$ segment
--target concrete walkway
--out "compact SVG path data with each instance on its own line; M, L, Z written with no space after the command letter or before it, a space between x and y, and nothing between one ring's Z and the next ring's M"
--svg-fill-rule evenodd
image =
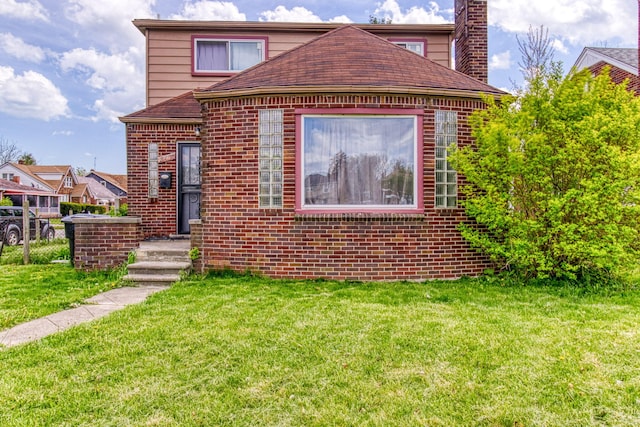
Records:
M129 305L142 302L151 294L167 289L170 286L152 286L128 287L114 289L97 295L86 300L86 304L79 307L52 314L14 327L4 331L0 331L0 347L10 347L40 339L49 335L69 328L78 324L97 319Z

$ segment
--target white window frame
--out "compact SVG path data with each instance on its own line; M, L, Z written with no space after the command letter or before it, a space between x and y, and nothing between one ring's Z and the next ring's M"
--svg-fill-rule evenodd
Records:
M393 39L388 40L394 44L404 48L418 54L422 56L426 56L426 42L423 40L411 40Z
M262 62L266 59L267 43L267 39L258 37L228 37L206 36L192 36L192 74L197 75L223 74L224 75L234 74L243 71L242 69L231 69L231 64L232 62L230 45L233 43L258 43L260 47L260 59L256 64ZM226 43L227 47L227 68L218 70L214 69L199 69L197 65L198 63L198 42L219 42Z
M414 110L392 109L387 110L373 109L306 109L296 111L297 129L297 167L299 171L296 180L296 211L300 213L330 212L347 213L417 213L422 212L423 206L422 168L423 126L423 110ZM306 192L310 191L305 187L306 178L305 165L305 119L314 117L371 118L387 119L408 118L413 120L413 165L413 198L410 203L380 204L320 204L306 203Z

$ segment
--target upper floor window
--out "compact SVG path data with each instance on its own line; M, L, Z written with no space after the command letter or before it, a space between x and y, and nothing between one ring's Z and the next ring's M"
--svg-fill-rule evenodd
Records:
M64 187L67 188L72 188L73 186L73 182L71 177L69 176L65 176L64 181Z
M193 36L193 74L228 73L238 72L257 64L265 60L266 42L266 38L222 38L203 36Z
M9 180L9 181L13 180L14 176L14 174L12 173L2 173L2 179Z
M390 41L395 44L399 46L412 51L420 55L425 56L425 41L421 40L407 40L391 39Z
M422 204L421 181L422 111L408 110L371 111L359 111L340 113L338 109L323 114L321 109L301 113L298 118L300 133L298 140L300 156L298 160L301 172L297 185L298 209L303 211L372 212L417 212Z

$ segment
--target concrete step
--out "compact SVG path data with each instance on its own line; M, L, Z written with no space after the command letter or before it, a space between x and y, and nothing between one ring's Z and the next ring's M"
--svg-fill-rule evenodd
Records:
M124 275L123 280L127 281L132 282L137 286L166 286L176 282L181 278L179 274L130 274Z
M190 242L187 240L159 240L141 242L139 247L136 251L136 262L128 265L128 274L123 278L138 285L168 285L180 280L183 272L189 272L192 267L192 262L189 255L190 247Z
M179 250L141 249L136 250L136 261L139 262L153 261L174 262L190 262L189 250Z
M160 261L143 261L141 262L136 262L128 265L128 270L130 274L150 274L154 275L165 274L175 274L179 275L182 271L189 271L191 268L191 262Z

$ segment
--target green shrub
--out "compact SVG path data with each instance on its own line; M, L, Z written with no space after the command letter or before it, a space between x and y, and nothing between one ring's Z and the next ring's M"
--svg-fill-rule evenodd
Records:
M63 217L69 215L71 211L75 214L85 212L96 214L106 214L106 207L104 206L66 202L60 202L60 211Z
M502 270L517 271L528 277L577 280L621 277L637 268L640 255L640 100L623 86L613 84L607 73L594 77L586 71L563 78L561 72L555 69L532 79L526 91L497 103L487 98L488 109L476 112L470 121L477 146L452 151L451 159L455 168L465 176L465 184L461 188L461 204L476 223L460 226L464 237L474 246L490 256Z
M5 198L0 199L0 206L13 206L13 204L12 200L7 197L3 197Z
M128 206L127 204L123 204L117 209L116 210L114 206L109 212L109 215L114 216L127 216L128 214Z

